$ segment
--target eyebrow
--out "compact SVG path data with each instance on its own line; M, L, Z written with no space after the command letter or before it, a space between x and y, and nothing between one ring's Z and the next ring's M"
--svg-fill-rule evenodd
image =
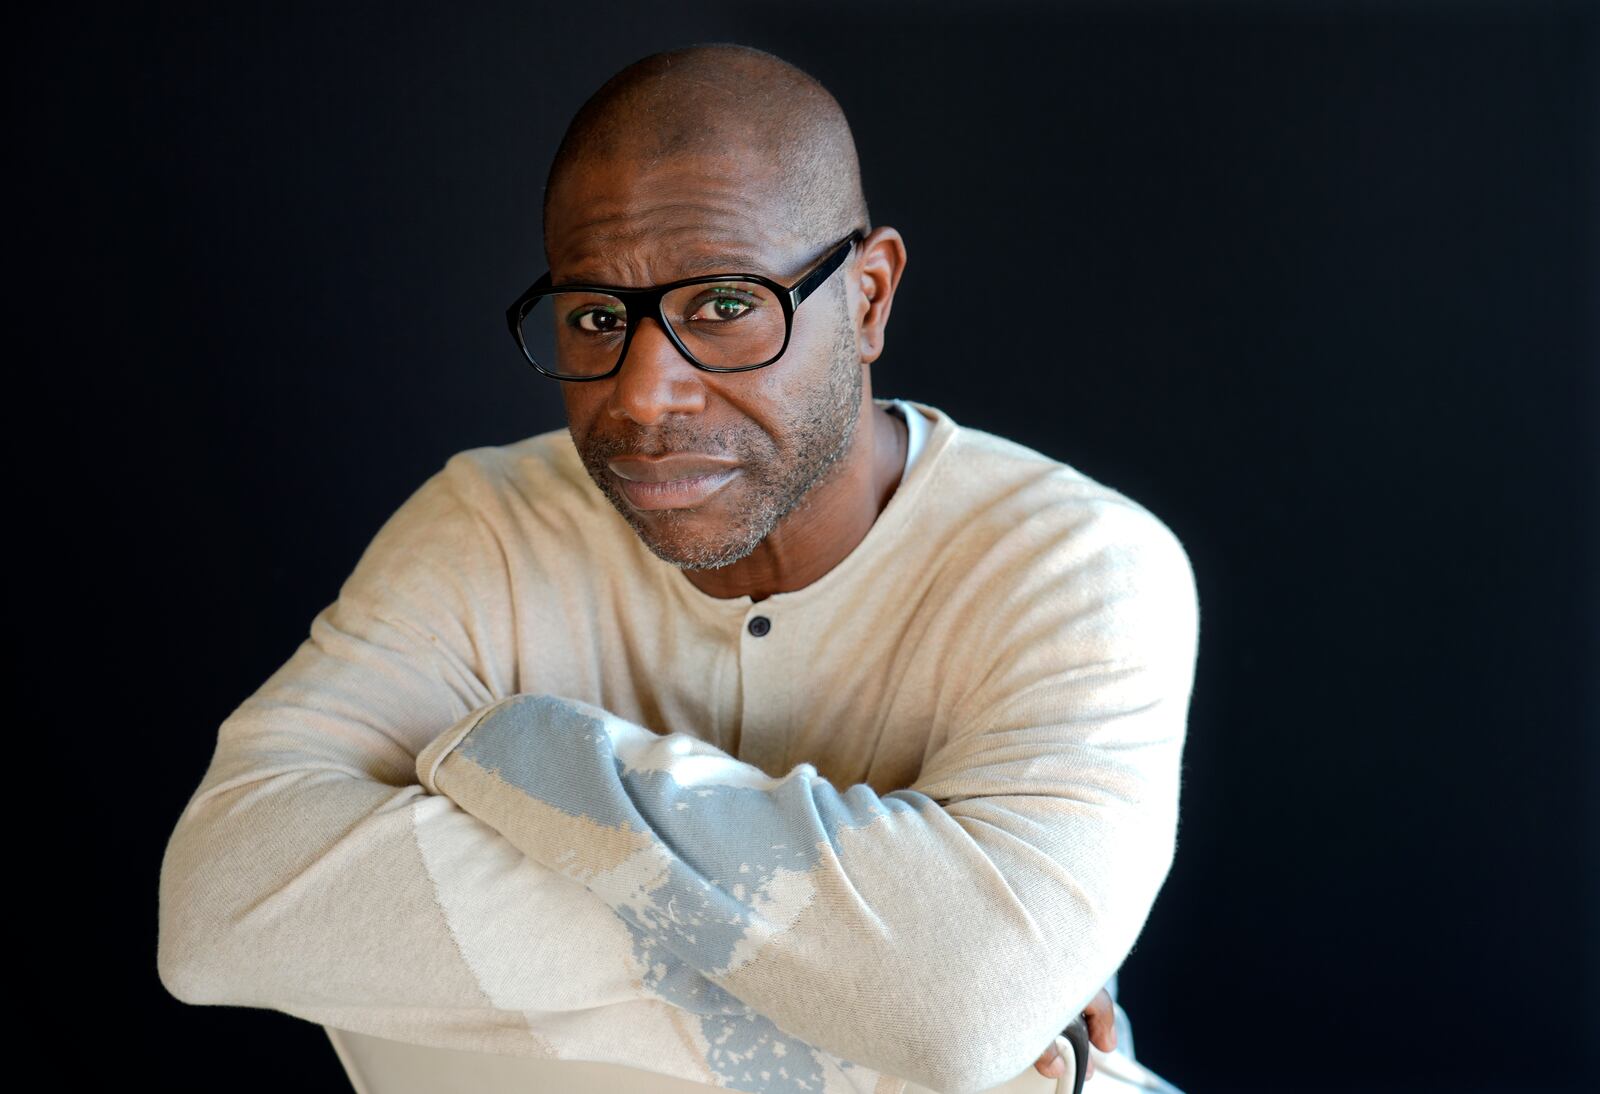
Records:
M711 255L699 255L683 259L681 277L734 273L760 273L763 263L749 255L724 253ZM553 283L557 286L564 284L586 284L607 285L607 281L585 274L581 274Z
M761 272L756 268L763 264L758 260L748 255L736 254L716 254L686 260L684 267L689 276L714 273L731 272Z

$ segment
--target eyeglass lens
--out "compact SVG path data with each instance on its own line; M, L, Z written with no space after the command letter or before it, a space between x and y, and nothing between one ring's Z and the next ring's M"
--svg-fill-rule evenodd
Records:
M752 281L730 280L680 286L662 296L662 313L696 362L712 367L733 368L765 363L777 355L785 343L786 323L782 304L770 288ZM540 298L521 322L521 333L529 354L543 369L566 376L593 376L608 373L618 361L630 318L621 299L601 292L575 291L551 293Z

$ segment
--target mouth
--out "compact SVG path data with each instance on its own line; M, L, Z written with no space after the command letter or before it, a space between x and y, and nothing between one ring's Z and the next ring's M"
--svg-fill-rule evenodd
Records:
M692 508L704 502L742 472L736 462L698 453L673 453L657 457L616 457L607 462L608 468L623 495L635 510L656 510Z

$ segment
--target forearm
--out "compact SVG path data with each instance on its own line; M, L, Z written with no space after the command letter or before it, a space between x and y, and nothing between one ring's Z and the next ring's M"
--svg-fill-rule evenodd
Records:
M211 765L170 834L159 880L157 972L168 992L186 1003L260 1007L391 1039L512 1055L541 1054L639 1064L644 1050L653 1069L703 1081L708 1067L675 1032L675 1007L714 1015L746 1013L747 1007L680 962L645 972L633 933L588 890L528 859L492 827L416 785L410 726L472 721L479 712L467 695L422 684L423 665L406 650L397 655L375 640L400 638L336 604L315 619L310 640L221 725ZM660 1036L620 1043L603 1027L624 1021ZM348 629L359 623L369 638L357 639Z
M427 1042L430 1028L460 1027L477 1011L484 1026L505 1023L505 1012L579 1010L609 1003L650 998L627 959L633 944L627 930L581 887L526 859L494 829L412 783L391 784L371 775L371 761L314 755L289 743L298 731L349 742L353 731L311 711L288 712L257 703L242 706L223 726L212 768L180 818L164 853L159 884L158 972L169 991L184 1002L269 1007L314 1020L333 1007L348 1019L354 1008L373 1012L367 1031Z
M1089 802L1048 795L976 799L946 807L913 788L879 796L864 784L840 792L804 763L779 780L681 732L663 737L585 704L538 694L509 697L479 720L435 741L418 756L419 780L489 823L528 855L587 886L641 933L652 954L674 955L797 1037L840 1056L943 1091L983 1089L1013 1077L1087 1003L1126 955L1170 860L1170 831L1113 825ZM1049 833L1077 833L1072 847L1059 844Z
M324 614L313 625L313 640L221 726L213 762L169 839L159 878L158 974L169 992L186 1003L267 1007L314 1022L400 1041L482 1052L616 1063L702 1083L734 1084L749 1072L748 1045L778 1046L788 1056L782 1066L823 1094L870 1089L876 1075L776 1031L771 1022L670 952L652 951L630 926L583 886L529 859L493 827L415 784L415 756L370 724L375 694L387 694L412 717L444 717L452 701L421 702L413 689L365 690L359 713L329 683L348 670L349 638ZM451 728L472 724L490 705L463 712ZM379 660L370 644L361 646L369 673ZM323 682L312 705L305 690L312 679Z

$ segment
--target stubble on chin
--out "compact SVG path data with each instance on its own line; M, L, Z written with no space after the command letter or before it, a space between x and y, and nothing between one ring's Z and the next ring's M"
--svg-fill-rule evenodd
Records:
M731 508L731 520L721 526L715 539L707 539L705 532L697 533L694 527L707 521L707 515L697 510L658 510L643 514L631 508L618 493L612 491L612 501L648 549L658 558L683 570L708 570L722 568L748 556L771 529L760 501L739 503ZM740 475L730 486L738 486L750 473L750 466L744 465Z

